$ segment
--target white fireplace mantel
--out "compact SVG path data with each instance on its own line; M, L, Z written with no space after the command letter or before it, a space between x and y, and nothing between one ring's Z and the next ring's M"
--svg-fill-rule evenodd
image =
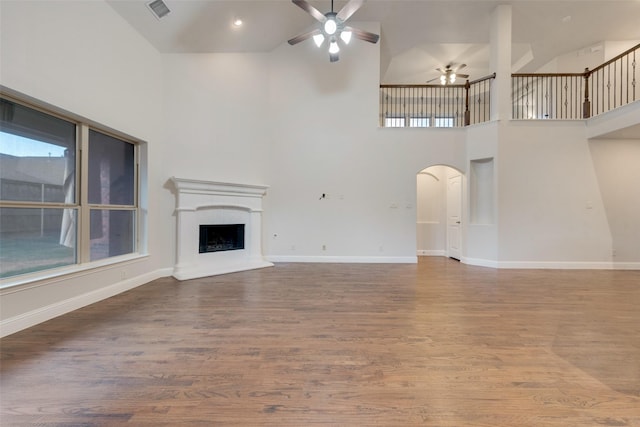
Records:
M272 266L273 264L263 259L261 242L262 230L262 199L266 192L268 186L195 180L172 177L171 181L175 189L177 234L176 239L176 263L173 276L180 280L186 280L195 278ZM204 253L199 253L199 226L208 224L245 224L245 248L240 250Z

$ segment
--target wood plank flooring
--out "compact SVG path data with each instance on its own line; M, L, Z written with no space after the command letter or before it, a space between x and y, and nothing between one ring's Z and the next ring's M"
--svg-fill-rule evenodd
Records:
M444 258L424 258L416 265L315 264L279 264L271 268L181 282L167 277L0 340L0 425L5 426L260 426L640 426L640 271L496 270L469 266Z

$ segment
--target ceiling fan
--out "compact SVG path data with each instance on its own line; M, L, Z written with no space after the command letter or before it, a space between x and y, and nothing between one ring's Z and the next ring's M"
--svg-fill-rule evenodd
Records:
M457 73L467 65L465 64L461 64L455 68L453 63L449 63L451 64L446 65L444 69L438 68L435 69L441 73L441 75L426 82L429 83L434 81L439 80L442 85L446 85L455 83L456 78L468 78L470 75Z
M294 45L307 39L312 38L317 46L321 47L325 40L328 40L330 62L335 62L339 60L339 54L340 48L338 44L338 39L347 45L350 41L352 36L365 41L376 44L379 39L379 35L345 25L345 23L361 6L364 0L350 0L337 14L333 9L333 0L331 0L331 11L323 14L311 5L305 0L292 0L293 3L308 13L321 23L320 27L297 36L287 41L290 45Z

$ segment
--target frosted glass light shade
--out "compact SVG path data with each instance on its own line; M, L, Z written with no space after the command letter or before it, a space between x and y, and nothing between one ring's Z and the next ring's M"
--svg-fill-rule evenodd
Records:
M330 18L325 21L324 25L324 29L325 33L329 35L333 35L336 32L337 28L337 24L335 20Z

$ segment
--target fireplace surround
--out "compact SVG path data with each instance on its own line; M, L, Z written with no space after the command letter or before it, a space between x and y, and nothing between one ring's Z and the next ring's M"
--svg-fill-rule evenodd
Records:
M261 231L262 215L262 200L268 186L196 180L171 177L176 199L176 261L173 276L179 280L186 280L201 277L272 266L273 264L264 260L262 253ZM201 226L211 225L221 230L228 229L232 226L241 226L243 238L242 248L237 247L230 251L227 243L213 245L224 249L201 252L200 238L201 234Z

